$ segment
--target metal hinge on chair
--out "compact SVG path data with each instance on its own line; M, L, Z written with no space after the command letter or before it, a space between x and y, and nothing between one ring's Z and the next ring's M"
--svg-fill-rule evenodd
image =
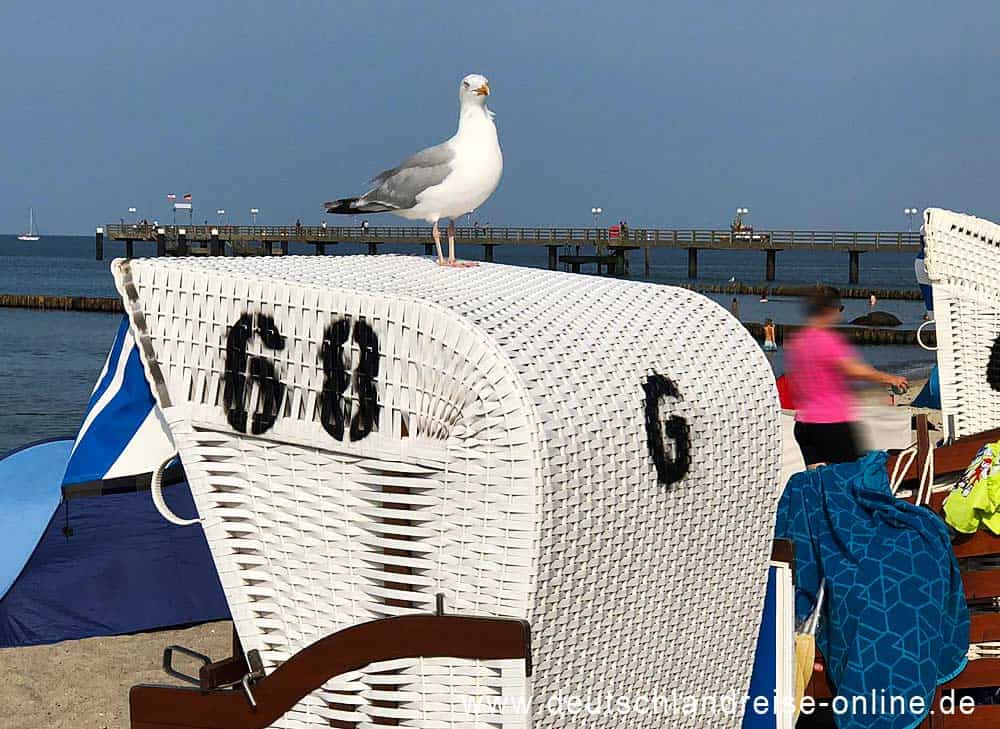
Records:
M263 664L258 651L255 648L246 653L246 660L250 671L244 675L240 682L244 693L252 709L257 709L257 703L251 689L252 684L266 675Z
M163 669L169 676L197 686L201 686L201 678L188 675L178 670L173 667L173 654L178 653L195 659L201 661L202 665L208 665L212 663L211 658L199 652L177 645L171 645L164 649L162 664Z

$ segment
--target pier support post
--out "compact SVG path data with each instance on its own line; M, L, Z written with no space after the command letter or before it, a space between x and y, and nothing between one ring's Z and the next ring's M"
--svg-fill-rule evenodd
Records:
M97 227L95 237L95 256L97 261L103 261L103 253L104 227Z
M158 228L156 232L156 254L158 257L166 255L166 251L165 228Z
M125 244L126 242L126 259L132 259L134 256L134 241L131 239L126 239Z
M218 229L214 228L210 231L209 252L210 256L216 256L220 255L219 237L219 233Z
M851 284L859 284L860 264L860 251L852 250L849 253L849 280Z
M326 243L320 242L316 244L315 251L317 255L325 255L325 251Z
M776 280L776 255L777 251L773 249L768 249L766 252L766 272L765 279L770 282Z
M614 269L613 273L619 276L623 276L627 275L628 259L627 249L623 248L618 248L614 250L615 258Z
M287 240L281 241L280 248L282 255L287 255L288 253L288 248L289 244Z
M377 243L373 241L368 241L368 254L372 255L376 255L378 251L377 250Z
M494 262L494 244L483 244L484 252L484 261L489 262Z
M548 266L549 270L557 270L558 266L558 246L550 245L547 246L548 252Z
M187 256L188 250L186 235L186 229L180 228L178 231L177 246L176 253L180 256Z
M424 243L424 249L425 255L431 256L435 254L435 249L433 243Z
M688 279L698 279L698 249L694 248L687 249L688 255Z
M650 248L647 246L643 248L644 262L644 276L649 278L650 274Z

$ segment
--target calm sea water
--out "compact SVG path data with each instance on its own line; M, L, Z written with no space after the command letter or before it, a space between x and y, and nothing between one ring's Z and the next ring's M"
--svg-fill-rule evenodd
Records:
M5 336L0 353L0 455L26 442L75 432L120 320L116 315L67 312L48 312L0 308L0 328ZM94 243L91 237L47 237L36 243L24 243L11 236L0 236L0 293L20 293L89 296L116 296L109 268L109 259L125 254L122 244L105 243L105 262L94 261ZM778 283L795 284L826 283L847 286L848 256L842 252L783 252L778 254ZM699 258L700 281L721 284L733 277L745 283L763 283L765 254L758 252L701 252ZM888 253L869 253L861 257L861 286L904 288L914 287L912 256ZM875 366L915 377L928 373L934 356L916 347L866 347L861 352ZM763 321L767 316L782 324L801 321L800 301L775 297L764 305L755 297L740 297L740 316L747 321ZM660 283L686 282L687 252L665 250L652 252L650 280ZM547 249L501 247L496 248L495 262L536 267L547 267ZM920 302L883 301L877 307L895 314L909 327L917 326L924 311ZM867 301L847 300L845 317L849 319L867 312ZM366 252L360 245L341 245L327 249L337 255ZM421 250L412 246L382 246L381 252L411 254ZM459 246L459 256L481 259L479 246ZM632 252L631 270L640 275L644 267L641 252ZM155 254L153 244L136 244L136 256ZM784 369L781 352L771 358L776 372ZM291 245L291 253L311 254L311 247ZM723 294L710 296L728 307L732 297Z

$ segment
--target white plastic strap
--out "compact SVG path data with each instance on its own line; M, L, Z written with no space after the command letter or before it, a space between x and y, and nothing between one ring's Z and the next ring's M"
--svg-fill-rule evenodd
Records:
M159 513L166 521L179 526L187 526L200 523L200 518L185 519L178 516L167 506L162 493L162 485L163 473L167 465L174 459L173 455L158 466L152 475L150 487L153 501L156 508Z
M937 351L937 347L932 348L924 344L924 343L921 337L922 330L928 325L935 324L934 320L929 320L922 323L918 328L916 335L916 339L918 343L924 350L929 351Z
M929 503L934 479L934 455L935 449L933 443L931 443L924 465L923 471L921 475L920 482L915 501L916 505L920 505L925 503Z
M899 453L890 478L890 487L891 493L895 495L898 491L904 479L905 474L914 461L917 455L917 449L915 444Z

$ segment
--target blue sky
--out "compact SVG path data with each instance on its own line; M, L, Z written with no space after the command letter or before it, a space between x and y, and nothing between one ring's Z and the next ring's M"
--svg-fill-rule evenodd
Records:
M347 2L77 2L5 2L0 37L0 232L23 228L27 205L34 204L44 233L87 233L136 205L141 217L167 219L166 193L193 193L199 219L223 206L237 222L246 222L251 205L261 207L260 223L320 222L322 201L362 191L365 179L414 151L449 137L457 121L457 81L469 71L488 75L506 163L503 181L479 217L498 224L589 225L591 205L602 205L607 221L626 218L634 225L725 227L736 205L747 205L757 227L893 229L904 227L903 207L939 205L1000 219L997 172L1000 168L998 63L1000 7L996 2L881 2L877 0L725 2Z

